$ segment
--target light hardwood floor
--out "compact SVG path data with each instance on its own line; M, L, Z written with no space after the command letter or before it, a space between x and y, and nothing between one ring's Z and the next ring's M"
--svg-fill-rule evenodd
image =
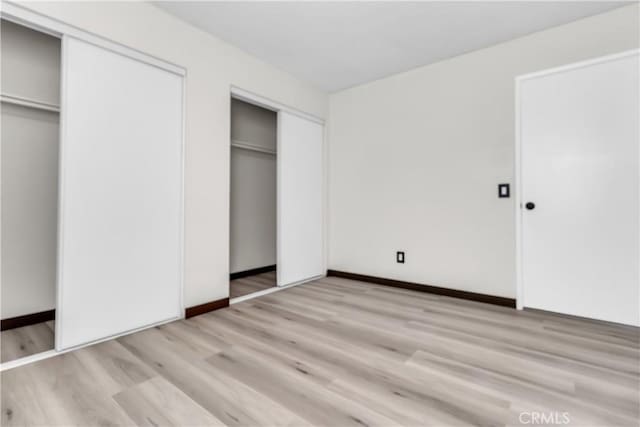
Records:
M2 363L50 350L54 348L54 322L50 321L13 329L5 330L0 333L0 359Z
M2 425L178 425L283 426L312 425L327 426L518 425L534 412L562 417L565 412L573 425L639 425L639 329L537 312L522 311L336 278L326 278L183 321L174 322L2 373Z
M250 294L259 291L271 288L276 286L276 272L273 271L234 280L230 281L230 298L238 297Z

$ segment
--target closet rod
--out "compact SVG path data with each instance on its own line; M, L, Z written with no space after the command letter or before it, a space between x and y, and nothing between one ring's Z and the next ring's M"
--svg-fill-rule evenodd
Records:
M232 140L231 142L231 146L234 147L247 150L260 152L263 153L276 155L276 151L275 150L258 146L242 141L236 140Z
M14 95L2 94L0 96L0 101L6 103L26 107L43 110L55 112L60 112L60 106L35 100L24 97Z

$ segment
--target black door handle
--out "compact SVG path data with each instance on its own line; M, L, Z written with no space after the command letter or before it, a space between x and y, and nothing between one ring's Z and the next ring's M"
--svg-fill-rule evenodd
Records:
M535 204L532 202L527 202L525 205L526 209L531 210L535 209Z

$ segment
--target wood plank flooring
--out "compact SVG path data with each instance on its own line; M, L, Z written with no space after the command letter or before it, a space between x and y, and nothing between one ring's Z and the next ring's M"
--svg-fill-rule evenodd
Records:
M0 360L2 363L54 349L54 321L50 321L22 327L6 330L0 333Z
M230 281L230 298L234 298L250 294L259 291L271 288L276 286L276 272L272 271Z
M128 425L329 426L518 425L531 420L532 412L561 420L565 413L572 425L605 426L622 425L639 426L640 364L639 329L533 311L522 311L331 277L236 304L228 308L136 333L2 373L2 425Z

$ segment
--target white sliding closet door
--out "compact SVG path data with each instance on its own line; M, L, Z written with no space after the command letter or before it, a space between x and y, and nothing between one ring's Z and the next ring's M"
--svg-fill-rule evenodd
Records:
M182 246L182 101L183 77L118 53L72 38L65 38L63 44L63 71L62 94L60 245L56 331L56 349L61 350L140 328L181 316Z
M278 115L278 228L278 254L277 267L278 285L282 286L297 283L317 277L324 273L323 262L323 125L282 111Z

